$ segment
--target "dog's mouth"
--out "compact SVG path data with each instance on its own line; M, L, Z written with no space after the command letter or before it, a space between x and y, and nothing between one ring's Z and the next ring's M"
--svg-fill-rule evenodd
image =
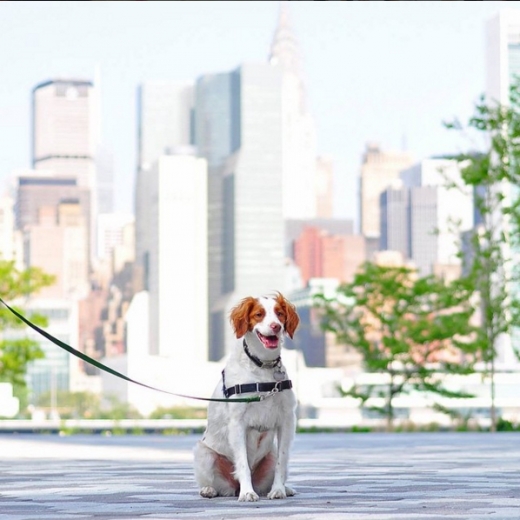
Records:
M261 334L261 333L257 331L257 334L260 340L266 348L270 349L274 349L278 347L279 340L278 336L274 335L270 336L265 336Z

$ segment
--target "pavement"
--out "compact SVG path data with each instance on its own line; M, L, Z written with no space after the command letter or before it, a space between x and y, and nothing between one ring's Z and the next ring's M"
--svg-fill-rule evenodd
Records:
M203 499L199 497L192 470L192 449L199 435L164 435L122 436L82 435L70 436L23 434L0 435L0 520L18 520L113 519L124 520L147 519L243 519L252 520L274 518L298 520L333 519L359 520L520 519L520 433L515 433L342 433L298 434L293 445L288 484L296 490L296 496L281 500L262 499L255 503L240 503L234 498Z

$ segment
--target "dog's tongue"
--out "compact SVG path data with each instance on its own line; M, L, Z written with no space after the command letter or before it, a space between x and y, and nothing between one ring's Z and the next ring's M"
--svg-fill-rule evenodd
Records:
M269 336L259 335L259 336L263 343L267 348L276 348L278 345L278 337L276 336Z

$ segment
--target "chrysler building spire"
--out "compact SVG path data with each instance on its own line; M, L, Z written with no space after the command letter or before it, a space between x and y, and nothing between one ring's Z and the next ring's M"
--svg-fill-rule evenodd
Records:
M282 167L282 186L283 214L285 219L307 219L316 217L316 195L315 188L316 166L316 141L314 121L306 106L306 100L299 47L290 25L288 3L281 0L278 24L274 34L269 57L270 64L280 70L281 83L282 149L283 162Z
M278 25L275 31L271 47L269 59L270 63L274 65L281 65L285 72L290 72L300 77L301 75L301 61L299 49L297 41L292 31L289 18L289 9L286 1L281 1Z

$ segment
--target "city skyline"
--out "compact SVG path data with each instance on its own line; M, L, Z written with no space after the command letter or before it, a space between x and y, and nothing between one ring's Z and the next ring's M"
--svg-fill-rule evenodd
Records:
M335 216L358 219L358 179L364 145L368 141L378 141L384 150L408 150L419 160L427 156L452 152L464 145L442 127L442 121L457 116L465 117L471 113L473 103L485 89L485 62L483 58L486 21L503 7L520 7L520 2L444 5L431 3L424 5L387 5L375 6L340 3L289 3L291 25L301 49L307 98L317 127L317 153L333 158L335 173ZM242 63L267 61L279 11L279 2L205 2L201 12L201 2L184 2L180 4L76 4L72 6L51 1L44 6L31 2L24 5L3 4L0 10L6 29L0 32L0 44L11 51L0 62L6 76L0 87L0 141L8 144L0 155L0 183L14 171L30 167L30 92L37 84L52 78L77 76L101 82L102 143L113 153L118 211L133 211L133 194L137 155L137 87L143 82L157 80L193 81L204 74L234 69Z

